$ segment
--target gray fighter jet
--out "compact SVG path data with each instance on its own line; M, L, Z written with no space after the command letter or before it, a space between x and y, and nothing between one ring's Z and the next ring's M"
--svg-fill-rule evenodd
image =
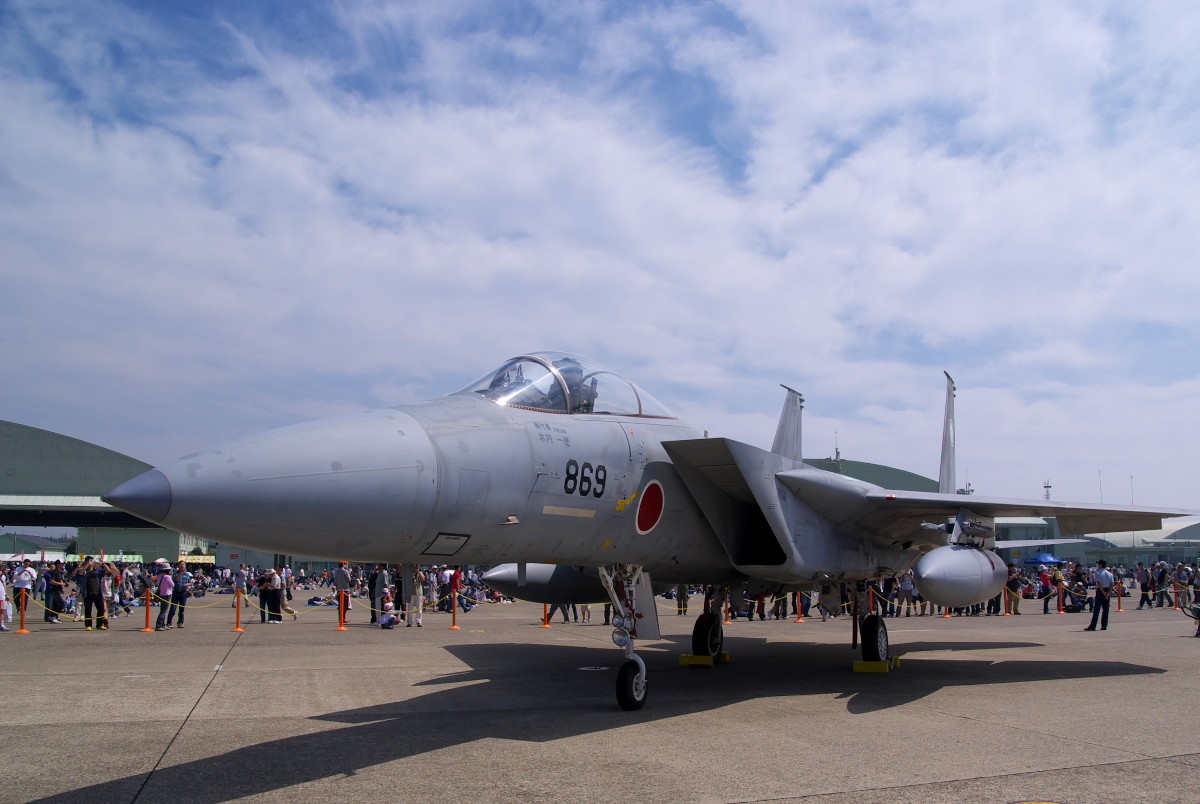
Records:
M712 589L693 630L692 653L716 657L723 649L721 606L725 589L816 590L835 597L841 584L854 596L866 582L914 569L922 595L941 606L968 606L999 594L1007 573L995 552L995 516L1056 516L1063 534L1159 529L1162 518L1191 512L984 498L953 493L953 385L948 376L940 493L889 490L800 462L800 396L789 389L772 451L723 438L704 438L631 381L575 354L544 352L515 357L461 390L440 399L272 430L187 456L128 481L104 497L109 504L170 529L283 554L402 563L506 564L489 579L531 601L557 601L603 589L614 606L614 641L627 657L617 676L617 698L623 709L639 709L646 699L646 667L635 651L635 640L660 638L651 582L706 584ZM863 611L863 658L884 660L889 651L885 622Z

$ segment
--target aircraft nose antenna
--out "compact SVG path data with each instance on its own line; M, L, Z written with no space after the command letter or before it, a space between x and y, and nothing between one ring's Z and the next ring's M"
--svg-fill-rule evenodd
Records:
M101 497L104 502L149 521L160 522L166 518L172 503L172 489L166 476L156 468L133 478Z

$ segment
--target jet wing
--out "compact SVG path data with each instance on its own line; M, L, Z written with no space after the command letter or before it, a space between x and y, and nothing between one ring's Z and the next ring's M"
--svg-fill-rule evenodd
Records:
M808 505L846 530L852 531L883 544L894 544L901 540L915 543L939 543L934 531L920 527L925 523L944 523L964 508L981 517L1028 516L1055 517L1063 535L1160 529L1164 518L1194 515L1198 512L1179 509L1158 509L1089 504L1077 504L884 489L868 483L806 467L776 473L776 478Z

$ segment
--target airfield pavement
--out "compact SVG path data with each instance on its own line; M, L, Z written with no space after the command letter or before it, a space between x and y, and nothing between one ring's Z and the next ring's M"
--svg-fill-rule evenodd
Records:
M755 801L856 802L1200 802L1199 642L1189 619L1172 610L1114 612L1108 632L1084 633L1086 614L959 618L915 617L888 620L892 644L903 665L891 674L854 674L849 619L734 623L725 630L732 663L710 669L680 668L695 616L675 617L672 601L659 600L665 640L640 647L650 671L648 704L636 713L617 708L613 686L621 658L595 605L592 624L540 626L541 604L489 605L458 618L462 630L451 632L449 614L425 613L425 628L372 629L358 606L346 632L336 631L336 610L299 607L300 619L268 627L254 618L236 635L228 596L193 601L220 605L188 611L186 630L142 634L143 611L114 620L111 632L84 632L82 624L30 622L31 635L0 634L2 802L108 802L320 801L325 802Z

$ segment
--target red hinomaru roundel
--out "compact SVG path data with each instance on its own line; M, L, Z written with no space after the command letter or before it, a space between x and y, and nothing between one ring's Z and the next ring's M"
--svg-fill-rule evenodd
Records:
M647 534L657 526L663 514L665 501L663 488L660 482L653 479L644 489L640 497L636 515L636 528L638 533L642 535Z

